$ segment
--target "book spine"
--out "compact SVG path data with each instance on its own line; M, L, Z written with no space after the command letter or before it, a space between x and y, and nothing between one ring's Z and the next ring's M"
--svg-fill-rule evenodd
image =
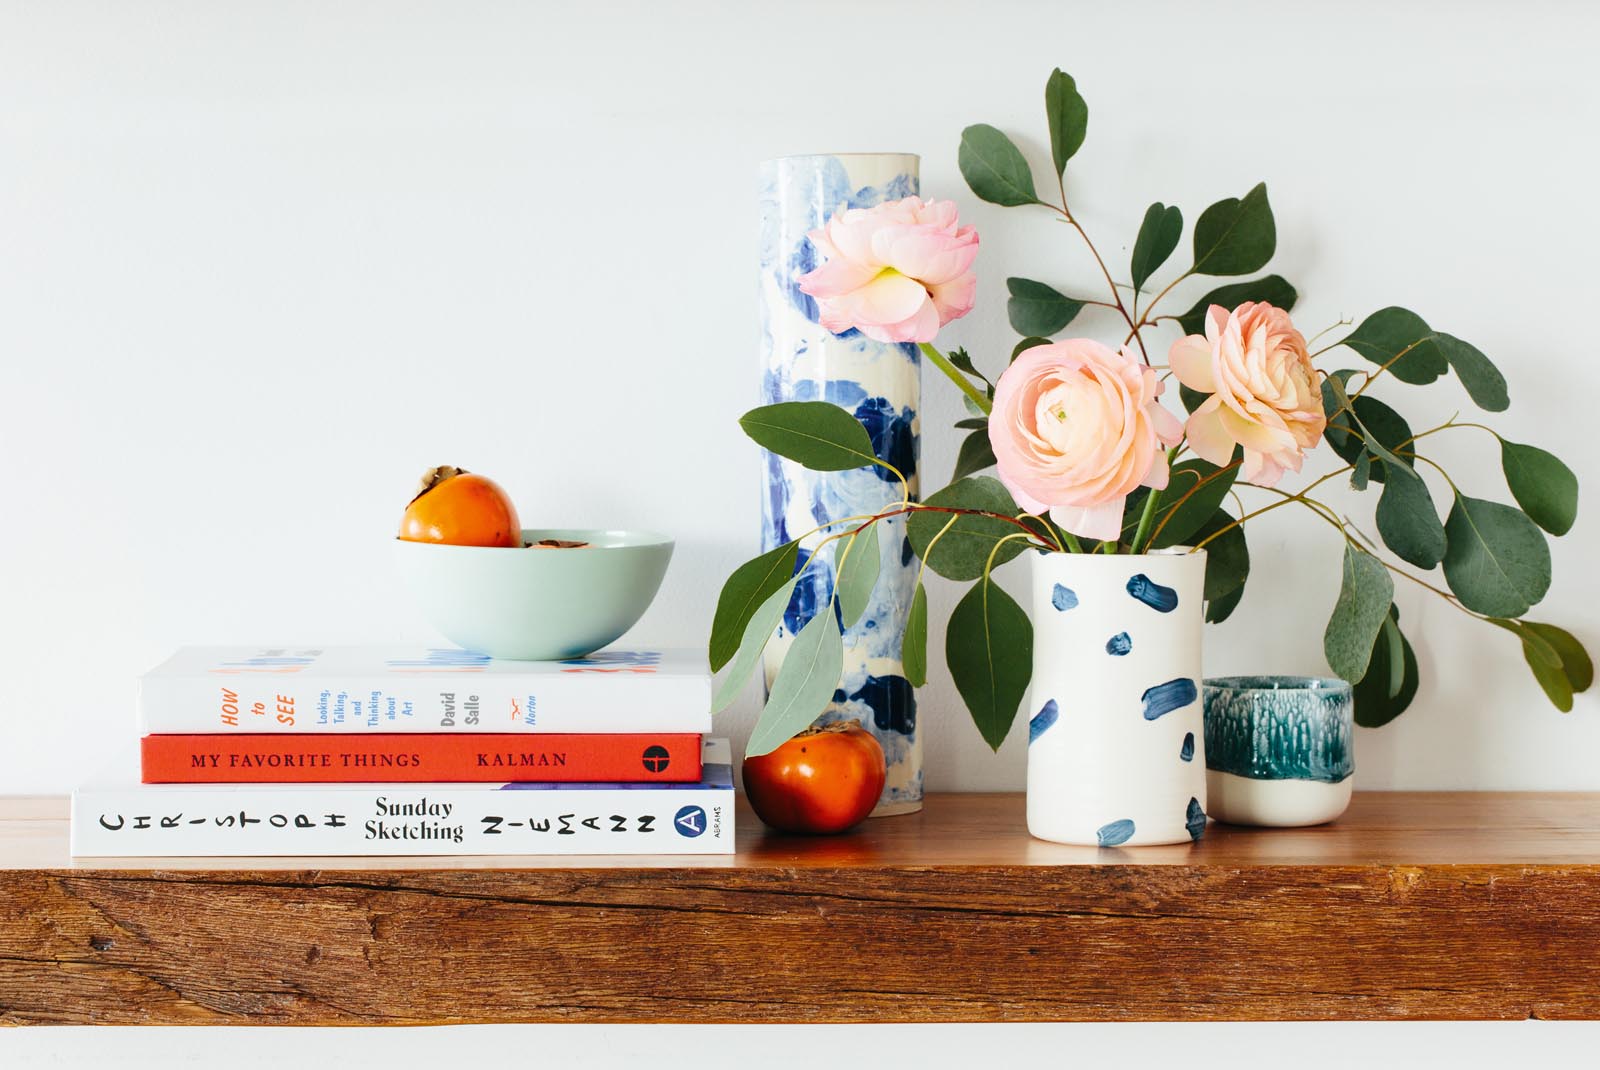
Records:
M654 786L631 790L614 787L526 790L444 785L384 785L365 790L333 787L255 788L205 786L81 789L72 796L71 853L79 857L174 857L631 854L696 855L733 853L734 801L732 788Z
M143 783L245 783L540 782L699 782L701 775L701 738L694 734L439 734L385 733L381 734L264 735L260 734L149 735L140 740Z
M345 678L209 674L148 676L140 682L139 706L142 734L420 733L660 733L706 734L711 730L709 677L580 672L522 677L504 674L418 673L414 676L395 675Z

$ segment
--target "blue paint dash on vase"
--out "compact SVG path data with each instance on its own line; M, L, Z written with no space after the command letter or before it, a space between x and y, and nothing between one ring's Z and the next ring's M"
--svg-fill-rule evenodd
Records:
M1127 632L1121 632L1107 640L1105 649L1108 654L1114 656L1124 656L1130 652L1132 647L1131 638Z
M1194 703L1198 696L1198 688L1191 678L1178 678L1149 688L1143 693L1144 717L1147 721L1153 721L1166 714Z
M1186 826L1193 842L1197 842L1204 833L1207 823L1207 816L1197 798L1191 797L1186 812Z
M1037 714L1030 719L1029 726L1029 744L1033 743L1048 729L1056 723L1059 715L1058 703L1053 699L1049 699Z
M1195 736L1193 732L1188 732L1185 736L1180 751L1180 757L1182 761L1189 762L1193 759L1195 748Z
M1170 612L1176 608L1179 600L1176 591L1172 588L1157 584L1144 574L1135 574L1128 582L1126 589L1133 598L1162 613Z
M1059 611L1065 611L1076 607L1079 603L1078 597L1073 590L1059 583L1054 585L1051 598L1053 606Z
M1096 837L1100 847L1111 847L1118 846L1126 842L1135 834L1135 822L1129 819L1122 819L1106 824L1097 830Z

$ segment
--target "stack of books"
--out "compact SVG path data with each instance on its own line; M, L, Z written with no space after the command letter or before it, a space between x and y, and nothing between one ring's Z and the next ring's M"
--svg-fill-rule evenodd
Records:
M733 851L732 758L726 740L708 739L711 679L703 654L687 651L607 651L561 663L502 661L460 650L377 648L186 648L141 680L139 781L84 786L73 794L71 851L78 856L197 856L643 853L713 854Z

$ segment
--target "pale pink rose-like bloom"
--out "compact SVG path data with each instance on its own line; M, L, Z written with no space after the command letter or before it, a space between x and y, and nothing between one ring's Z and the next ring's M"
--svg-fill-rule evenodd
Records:
M1205 335L1189 335L1174 342L1169 354L1170 369L1183 385L1211 396L1190 415L1186 428L1188 444L1197 456L1219 466L1229 463L1236 445L1243 446L1242 479L1263 486L1274 486L1286 470L1300 471L1304 452L1317 444L1326 426L1320 389L1304 338L1284 311L1266 303L1246 302L1231 312L1215 304L1208 309Z
M914 196L870 208L841 210L823 227L807 235L827 261L798 280L799 289L817 300L820 324L837 335L853 327L876 341L892 343L932 341L941 326L972 311L977 279L971 269L980 242L974 226L958 227L956 204L951 201L926 201Z
M1035 514L1048 510L1054 521L1073 534L1100 540L1119 540L1126 496L1141 485L1163 489L1170 474L1163 446L1174 446L1183 438L1180 422L1157 401L1164 388L1156 374L1125 346L1121 353L1090 339L1073 339L1030 348L1019 355L998 381L988 428L1000 478L1021 507Z

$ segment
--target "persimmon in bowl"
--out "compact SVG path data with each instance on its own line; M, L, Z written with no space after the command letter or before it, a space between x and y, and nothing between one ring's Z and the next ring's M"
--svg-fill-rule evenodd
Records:
M586 655L620 638L641 617L657 593L673 551L673 539L645 531L572 529L521 529L521 546L464 545L396 539L393 544L397 565L425 617L443 635L461 647L498 658L518 660L559 660Z

